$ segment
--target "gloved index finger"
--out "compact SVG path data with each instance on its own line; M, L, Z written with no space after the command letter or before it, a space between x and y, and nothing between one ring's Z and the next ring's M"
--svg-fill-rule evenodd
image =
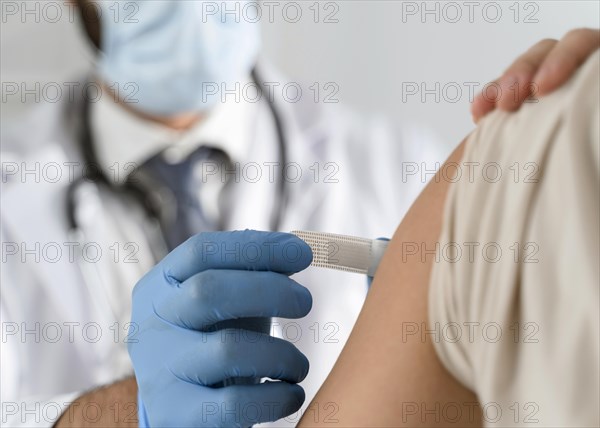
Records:
M309 266L312 261L312 250L305 242L292 234L277 232L265 232L250 230L238 231L201 233L192 237L169 253L160 263L165 276L170 280L182 282L189 278L193 275L208 269L228 269L258 271L270 271L287 274L299 272Z

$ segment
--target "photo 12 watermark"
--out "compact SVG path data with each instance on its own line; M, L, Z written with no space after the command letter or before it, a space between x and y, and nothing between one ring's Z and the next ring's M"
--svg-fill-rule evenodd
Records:
M16 103L28 104L49 103L53 104L62 102L73 103L79 100L91 103L96 103L106 96L110 101L126 104L138 104L139 85L135 82L115 82L107 84L91 81L87 82L71 81L4 81L1 83L2 89L2 103Z
M447 424L457 424L461 422L477 423L494 424L510 422L517 424L534 424L539 422L536 416L541 408L536 401L518 402L513 402L505 404L494 402L479 403L475 401L469 402L448 401L440 402L407 401L401 403L402 423L412 425Z
M455 264L459 263L480 264L492 264L499 263L504 260L517 264L540 263L540 247L538 243L532 241L520 242L513 242L509 244L493 241L437 242L433 243L412 241L403 241L401 245L401 259L404 264L411 261Z
M124 423L129 424L138 423L138 401L129 401L125 402L115 401L108 403L104 402L100 403L93 401L80 402L76 401L59 402L55 401L32 401L28 402L2 401L2 424L5 425L9 422L17 422L25 426L32 424L54 425L59 418L68 423L81 422L88 424L98 424L102 419L106 422L110 421L116 424Z
M138 255L140 251L140 246L137 242L129 241L124 242L116 241L100 242L87 240L83 242L77 241L37 241L33 242L19 241L1 241L2 264L11 263L34 264L46 263L50 264L65 263L74 264L83 263L91 265L98 264L105 261L116 264L136 264L140 262Z
M538 183L541 172L541 166L536 162L521 162L515 161L508 164L502 164L498 162L484 162L472 161L450 162L443 163L439 162L424 162L404 161L399 163L402 183L416 182L424 184L430 181L452 183L464 182L471 183L479 182L492 183L513 183L534 184Z
M455 104L465 100L471 104L479 94L488 102L494 104L503 99L509 99L516 103L521 101L524 96L523 103L535 103L539 102L537 95L539 91L538 85L534 82L530 82L523 84L517 81L507 87L503 87L497 82L489 82L485 84L473 81L402 81L400 86L401 88L401 99L402 103L413 103L418 102L422 104L430 103L439 104L443 103L450 104Z
M540 22L540 3L531 1L418 1L402 1L401 23L419 22L423 23L470 24L479 23L496 24L503 21L525 24L536 24Z
M470 321L442 323L438 322L429 325L424 322L414 322L406 321L401 324L401 340L403 344L413 341L421 343L449 343L454 344L458 343L469 344L479 343L488 344L495 344L503 342L518 344L536 344L540 342L540 325L535 322L515 322L507 326L495 321Z

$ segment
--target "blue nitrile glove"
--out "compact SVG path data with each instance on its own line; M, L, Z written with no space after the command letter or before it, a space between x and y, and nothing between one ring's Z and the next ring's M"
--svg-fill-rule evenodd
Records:
M311 310L312 298L308 290L287 276L304 269L312 262L312 252L307 244L292 234L251 231L201 233L180 245L139 281L133 292L132 325L129 338L129 352L134 368L139 389L140 426L166 427L217 426L249 426L256 423L276 420L296 412L305 400L304 390L297 384L305 378L309 365L307 358L291 343L268 335L271 317L297 318L305 316ZM261 376L278 380L256 384Z

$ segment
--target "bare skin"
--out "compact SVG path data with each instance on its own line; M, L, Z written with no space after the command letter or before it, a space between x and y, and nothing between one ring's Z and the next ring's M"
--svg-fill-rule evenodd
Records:
M68 407L54 426L58 428L75 427L81 428L92 427L115 427L119 428L138 427L137 404L137 385L134 378L129 378L89 392L81 396Z
M499 78L487 85L487 89L478 95L472 102L471 111L474 121L478 122L487 114L497 108L506 111L516 111L530 97L534 99L550 93L568 80L573 74L600 45L600 30L581 28L569 31L561 40L545 39L537 43L514 61Z
M453 378L442 365L437 357L431 340L422 340L421 334L403 338L403 326L407 323L428 324L428 286L433 256L427 257L425 263L414 257L402 259L402 242L425 243L426 248L434 248L441 230L443 208L449 184L437 176L423 191L398 228L383 259L356 325L337 363L300 422L299 427L318 426L395 426L481 426L481 415L476 396ZM452 154L447 162L459 162L462 155L464 142ZM455 420L455 413L445 413L441 409L461 408L461 416Z

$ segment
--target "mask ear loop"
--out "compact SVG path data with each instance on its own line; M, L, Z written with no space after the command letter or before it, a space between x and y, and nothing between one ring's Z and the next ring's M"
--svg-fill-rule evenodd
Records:
M80 28L85 32L86 38L93 47L93 51L99 51L101 48L101 28L102 10L96 1L84 0L74 1L75 7L78 11L77 15L80 23ZM91 27L87 25L87 21L93 22L94 25ZM90 12L94 14L90 17Z
M105 53L101 50L102 36L102 11L99 5L94 1L85 1L81 2L77 2L74 7L77 11L75 15L75 21L78 21L78 31L80 38L84 42L79 45L81 54L90 65L91 73L90 80L97 80L97 75L96 71L100 63L100 59ZM88 14L92 13L90 8L93 8L94 18L97 24L98 39L97 43L93 40L93 36L88 29L86 22Z

